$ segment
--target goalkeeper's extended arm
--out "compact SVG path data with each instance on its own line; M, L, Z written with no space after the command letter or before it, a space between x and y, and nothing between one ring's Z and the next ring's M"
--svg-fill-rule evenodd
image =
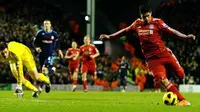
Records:
M17 84L21 86L22 86L23 76L23 67L22 62L18 61L16 62L9 62L10 64L10 68L12 73L15 77L17 81Z

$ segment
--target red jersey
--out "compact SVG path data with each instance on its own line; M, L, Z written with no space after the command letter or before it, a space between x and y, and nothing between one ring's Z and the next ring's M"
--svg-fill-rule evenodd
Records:
M66 55L69 56L73 54L77 54L80 53L80 50L78 49L69 48L66 52ZM79 63L79 59L78 58L75 60L74 61L72 57L70 60L69 58L69 65L78 65Z
M95 45L89 44L91 45L82 45L80 48L80 54L82 57L82 59L83 63L94 62L95 62L95 60L90 58L90 55L93 55L99 52L97 48L96 49Z
M153 16L149 24L145 25L144 26L144 21L142 19L138 19L133 22L133 24L128 27L121 30L113 34L109 35L111 39L112 38L115 37L120 36L124 33L125 33L131 30L135 30L136 31L138 36L139 36L141 48L144 55L147 58L151 57L160 53L166 50L167 50L167 48L164 44L164 43L161 38L161 33L162 31L167 32L171 34L174 34L180 37L184 37L187 36L171 28L162 21L164 20L157 18L153 18Z

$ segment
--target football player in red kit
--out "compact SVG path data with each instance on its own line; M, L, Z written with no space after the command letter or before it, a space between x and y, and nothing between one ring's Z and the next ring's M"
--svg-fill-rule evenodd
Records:
M130 26L110 35L101 34L100 39L106 38L108 39L112 38L119 37L132 30L135 30L140 40L140 43L142 51L146 59L146 62L148 66L149 71L151 72L155 80L156 80L162 83L168 91L170 91L176 94L180 102L175 105L178 106L189 106L190 104L180 93L177 89L167 78L166 69L170 69L174 71L179 78L184 78L185 73L183 69L180 65L178 61L170 49L165 46L163 41L161 39L162 36L161 33L164 32L175 35L182 38L189 39L195 39L195 36L192 34L186 35L172 28L165 24L163 20L159 18L156 18L152 17L152 13L151 8L147 5L144 5L140 6L140 13L141 19L138 19L133 22Z
M79 60L78 58L80 51L77 47L77 43L76 42L72 42L72 48L70 48L66 51L65 58L68 59L69 59L69 70L71 75L72 73L73 77L73 82L72 91L74 92L76 89L77 82L77 78L79 66Z
M87 87L87 75L88 73L91 74L94 80L97 78L96 73L96 65L95 58L100 55L100 54L96 47L94 47L96 46L89 43L91 42L90 38L91 40L90 35L89 37L88 35L84 37L84 46L83 44L80 48L80 56L82 56L82 61L81 68L82 78L84 91L87 92L88 88Z

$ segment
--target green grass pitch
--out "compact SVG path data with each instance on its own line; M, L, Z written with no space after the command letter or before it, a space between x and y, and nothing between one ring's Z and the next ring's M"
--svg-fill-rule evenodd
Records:
M32 92L28 91L25 91L25 93L24 97L20 99L16 98L17 97L13 95L13 91L0 91L0 112L200 112L200 94L198 93L184 93L183 95L191 102L191 106L187 107L166 106L162 102L162 97L164 93L144 92L127 92L123 93L119 92L94 92L88 91L90 92L85 93L81 91L76 92L62 91L51 91L51 93L47 94L43 92L37 99L32 98L31 95Z

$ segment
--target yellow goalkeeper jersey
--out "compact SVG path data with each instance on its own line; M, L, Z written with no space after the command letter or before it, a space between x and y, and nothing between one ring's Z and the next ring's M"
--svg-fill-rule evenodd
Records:
M27 48L29 51L29 48L22 44L17 42L12 41L12 43L11 41L8 45L8 49L11 53L15 54L16 58L19 60L24 60L27 54L28 55L27 53L26 55ZM10 57L10 58L7 59L10 61L17 61L15 59Z
M4 56L0 55L0 61L3 62L7 61L11 64L15 64L14 63L20 68L18 69L20 73L22 73L23 67L23 65L27 67L26 68L29 70L33 70L32 69L36 68L35 62L31 52L29 48L26 46L20 43L13 41L12 41L8 43L8 49L10 53L9 52L9 57L6 59L2 57Z

